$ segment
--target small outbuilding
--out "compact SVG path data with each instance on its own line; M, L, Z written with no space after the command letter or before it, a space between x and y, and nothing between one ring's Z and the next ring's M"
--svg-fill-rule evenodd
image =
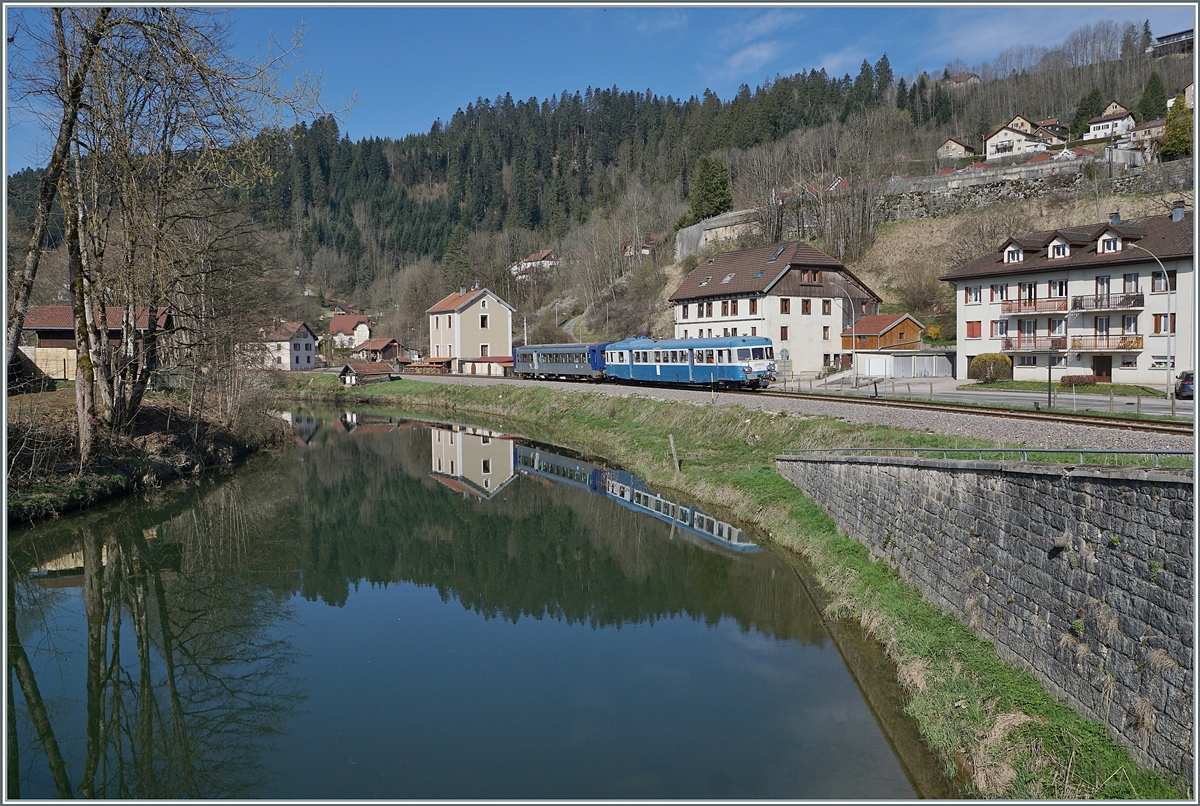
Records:
M338 375L343 385L352 386L375 382L381 382L391 380L398 374L396 368L391 364L384 362L376 362L374 363L346 363Z

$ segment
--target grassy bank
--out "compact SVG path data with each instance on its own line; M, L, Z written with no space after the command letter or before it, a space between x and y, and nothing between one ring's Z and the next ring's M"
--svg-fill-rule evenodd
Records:
M97 427L92 460L86 467L79 467L74 385L52 391L8 397L7 520L9 524L27 523L92 506L112 498L202 471L206 467L228 464L286 439L286 426L276 418L260 415L233 427L189 412L185 404L162 395L150 395L131 423L119 432Z
M533 438L561 444L595 455L614 458L658 487L679 489L756 527L776 544L806 557L818 582L830 597L828 614L857 620L885 646L909 699L906 710L915 718L926 742L938 755L948 776L965 775L977 796L1025 798L1181 798L1190 795L1189 783L1138 769L1126 751L1109 737L1105 728L1051 698L1033 676L999 661L991 645L928 602L885 563L872 561L864 547L842 534L819 507L774 472L774 457L784 449L848 446L995 447L987 442L727 406L718 407L517 386L466 387L403 381L339 391L332 377L287 378L285 395L317 402L425 411L438 418L499 421ZM673 468L669 436L673 434L682 469Z
M1165 388L1126 384L1097 384L1090 386L1082 386L1074 387L1075 392L1080 395L1096 395L1106 397L1110 395L1126 397L1135 397L1139 395L1148 398L1166 398ZM961 391L988 391L992 390L1046 392L1047 385L1046 381L1002 380L988 383L975 382L957 387ZM1073 387L1055 382L1052 389L1060 394L1071 394Z

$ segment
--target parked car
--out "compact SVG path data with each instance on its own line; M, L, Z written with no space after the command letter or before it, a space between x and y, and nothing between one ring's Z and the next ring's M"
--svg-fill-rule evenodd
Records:
M1193 399L1194 395L1194 371L1186 371L1179 374L1175 389L1175 397L1179 399Z

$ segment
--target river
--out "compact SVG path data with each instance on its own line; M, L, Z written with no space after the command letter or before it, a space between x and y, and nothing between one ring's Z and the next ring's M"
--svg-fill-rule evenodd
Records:
M10 796L52 798L64 790L100 798L299 798L316 799L679 798L893 799L947 795L934 763L899 710L901 695L879 650L845 624L826 625L796 565L762 548L740 526L674 495L660 495L624 471L487 428L344 411L336 416L292 415L296 449L9 535L10 705Z

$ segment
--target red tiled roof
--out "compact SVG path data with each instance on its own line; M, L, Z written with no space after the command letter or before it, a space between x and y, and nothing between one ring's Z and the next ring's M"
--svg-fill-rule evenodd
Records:
M513 364L513 359L511 355L509 356L492 356L470 357L460 358L461 361L476 363L489 363L498 364L504 366L508 366Z
M952 166L947 167L942 169L937 172L937 175L946 175L955 173L956 169Z
M967 143L957 138L953 137L949 137L943 143L944 146L946 142L953 142L958 144L968 149L974 150L974 148Z
M516 310L497 295L485 288L467 289L464 293L455 292L448 295L426 311L427 314L446 313L454 313L468 306L484 294L490 294L502 305L512 311Z
M1039 153L1030 159L1027 163L1039 163L1052 160L1051 156L1048 152L1044 152Z
M344 314L333 316L330 321L330 331L331 335L352 335L355 328L360 324L369 324L367 317L363 315L354 315Z
M897 314L884 314L864 316L854 322L853 328L848 327L843 330L842 335L859 335L881 335L905 319L910 319L919 327L924 327L909 314L905 313Z
M294 337L299 330L304 327L315 340L315 333L303 322L279 322L270 329L264 331L263 341L270 342L278 342L287 341Z
M399 342L394 338L379 337L369 339L358 346L355 350L382 350L394 342L399 347Z
M72 306L32 306L28 310L22 328L28 330L74 330L74 314ZM105 316L106 324L109 329L121 329L125 308L117 306L105 307ZM139 330L148 329L148 307L135 308L135 327ZM170 319L169 310L165 307L160 307L156 327L165 328Z
M552 249L546 249L532 254L525 258L523 262L537 262L551 260L555 257L554 253Z
M1142 250L1147 250L1162 261L1193 258L1193 212L1187 211L1180 222L1172 222L1170 214L1123 222L1113 226L1107 222L1084 227L1039 232L1006 241L999 247L939 278L949 281L999 275L1035 273L1052 270L1066 271L1075 268L1111 265L1115 266L1151 262L1152 258ZM1112 231L1143 248L1129 248L1113 253L1096 253L1097 240L1105 231ZM1079 246L1066 258L1051 259L1045 253L1045 248L1057 235ZM1015 241L1027 249L1023 262L1007 264L1003 262L1003 246Z

